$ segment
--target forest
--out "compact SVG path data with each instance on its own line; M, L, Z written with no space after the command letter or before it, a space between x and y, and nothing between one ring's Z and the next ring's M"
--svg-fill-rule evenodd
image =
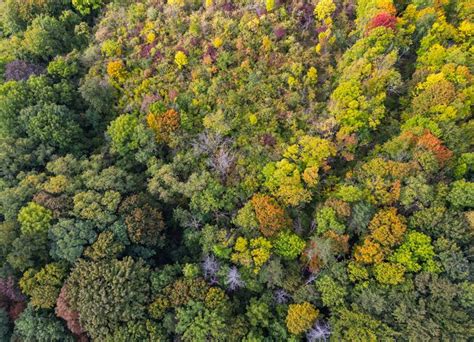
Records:
M246 342L297 341L474 341L474 1L463 0L0 0L0 342L45 342L242 341Z

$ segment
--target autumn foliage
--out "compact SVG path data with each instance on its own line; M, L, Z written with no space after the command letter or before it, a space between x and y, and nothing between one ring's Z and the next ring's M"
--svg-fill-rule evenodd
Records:
M174 109L170 109L161 114L149 113L146 118L148 126L155 132L156 137L157 141L162 142L169 142L170 134L175 131L180 127L180 117L178 113Z
M473 0L316 0L312 1L254 0L0 0L0 341L24 342L254 341L473 341L474 275L474 144L473 5Z
M317 318L319 314L318 310L314 308L314 306L307 302L304 302L300 304L293 304L289 305L286 321L287 327L289 332L296 335L300 334L304 332L310 328Z
M374 17L372 19L369 24L368 29L369 31L381 26L395 30L397 21L397 17L387 12L380 12Z
M259 224L259 228L262 234L267 237L272 236L279 231L285 228L290 226L291 222L287 215L286 215L284 211L273 198L267 195L261 194L257 194L252 197L251 201L254 208L257 220Z
M407 228L403 217L397 214L397 210L394 208L379 210L369 223L369 228L370 234L365 239L362 245L356 247L355 254L355 259L360 262L368 264L377 263L381 262L392 247L400 243Z

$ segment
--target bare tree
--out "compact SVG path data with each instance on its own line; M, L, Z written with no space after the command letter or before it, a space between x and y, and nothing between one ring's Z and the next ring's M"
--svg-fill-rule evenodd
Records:
M306 334L307 341L310 342L322 341L326 341L328 340L331 333L329 325L327 322L319 321L317 321L313 328L309 330Z
M244 283L237 268L234 265L228 272L225 282L229 289L229 290L234 291L244 286Z

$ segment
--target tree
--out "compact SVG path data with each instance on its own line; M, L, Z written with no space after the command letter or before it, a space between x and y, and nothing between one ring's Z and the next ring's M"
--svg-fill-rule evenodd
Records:
M112 223L117 218L115 214L121 199L120 193L116 191L105 191L105 193L101 194L95 191L77 192L73 199L74 204L74 208L73 210L75 214L84 219L96 222L100 225Z
M234 248L234 252L231 257L231 259L234 263L238 263L246 267L252 268L254 273L258 273L263 265L267 262L270 257L270 252L272 248L271 242L262 237L251 239L250 241L243 237L238 237L235 243Z
M281 161L267 164L262 171L266 178L265 186L285 205L297 206L299 204L308 202L310 200L311 196L310 192L303 186L301 173L295 164L291 163L286 159L282 159Z
M36 235L40 237L46 237L49 228L51 223L52 217L52 212L49 210L39 205L34 202L29 202L27 206L23 207L19 212L18 216L18 220L21 226L21 230L22 234L27 235Z
M214 340L225 339L229 337L229 330L224 317L217 311L212 311L208 309L200 302L193 302L189 305L178 309L176 315L177 320L176 331L181 337L183 341L208 340Z
M261 194L256 194L252 197L251 202L255 211L255 215L258 222L260 231L263 235L267 237L272 236L279 231L290 226L291 222L287 216L284 211L277 203L274 199L269 196Z
M369 224L370 235L365 238L362 244L356 247L354 255L356 260L368 264L381 262L394 246L401 242L403 235L406 230L406 227L404 218L397 214L397 210L394 208L390 208L381 210L375 214Z
M314 9L314 13L316 16L318 20L323 20L330 16L335 10L336 9L336 5L334 4L333 0L322 0L317 3L317 4Z
M23 293L29 296L31 300L30 302L33 307L48 309L54 307L62 285L66 275L66 270L64 266L58 263L51 263L48 264L38 271L30 269L25 272L19 283Z
M293 260L297 258L303 251L306 245L305 241L295 234L288 231L285 231L278 234L273 244L274 248L276 254L280 255L284 259L289 260Z
M174 58L175 62L179 69L181 69L188 64L188 58L186 54L182 51L177 51Z
M55 1L57 0L36 0L25 2L17 0L7 0L2 9L4 12L2 16L2 25L7 35L18 33L25 30L31 21L42 14L45 14L55 16L59 15L62 11L68 7L69 3L65 0Z
M285 158L276 163L268 163L262 171L266 179L265 185L274 195L278 199L286 205L295 206L309 201L311 197L310 189L315 188L319 181L319 173L320 168L328 168L327 159L336 153L335 146L328 140L306 135L299 139L298 144L289 145L283 156Z
M79 316L78 312L72 310L69 303L67 299L67 290L66 286L62 286L61 290L57 299L55 311L56 315L61 318L65 320L68 328L73 334L78 335L83 335L84 331L79 321Z
M321 235L329 231L332 231L338 233L344 233L346 226L338 220L336 212L333 208L325 206L316 212L317 232Z
M474 208L474 182L468 182L464 180L460 180L452 183L452 186L447 198L450 203L455 207L461 207Z
M406 235L405 240L390 258L394 262L398 263L404 266L408 272L418 272L422 270L435 273L440 272L440 267L434 259L435 253L434 248L431 244L431 238L425 234L415 231L411 231Z
M49 63L47 69L48 74L59 78L68 79L72 79L79 74L79 67L77 58L75 54L71 54L65 57L61 56L57 56L54 60Z
M340 340L348 340L361 342L364 341L393 340L396 335L394 331L387 325L380 321L372 317L357 310L350 310L343 307L330 321L332 329L332 338Z
M367 264L372 264L381 262L385 258L385 254L381 245L373 240L369 236L369 238L364 239L362 245L357 246L354 252L354 257L356 261Z
M253 297L246 309L246 315L251 325L257 327L264 327L262 328L268 327L270 322L271 316L270 308L267 303L262 300L257 300Z
M314 308L314 306L307 302L304 302L300 304L290 304L288 308L288 312L286 318L286 323L288 331L294 335L298 335L310 329L313 324L316 320L319 314L318 310Z
M14 240L12 244L10 253L7 256L7 260L10 266L14 269L22 272L29 268L40 266L47 262L49 258L48 247L43 237L41 238L37 235L29 235L22 235Z
M385 12L380 12L375 17L374 16L369 24L368 31L369 29L369 31L381 26L395 30L395 27L397 22L397 18L393 15L389 13Z
M369 225L369 229L371 238L385 247L392 247L400 242L406 230L406 226L405 221L403 217L397 214L397 210L394 208L390 208L388 209L384 209L377 212L370 222Z
M80 323L92 338L101 339L111 334L123 324L130 322L135 322L143 318L149 298L149 292L148 267L141 260L135 261L130 257L125 257L122 261L117 259L94 261L87 261L79 259L66 282L67 290L67 299L70 304L71 309L79 313Z
M60 219L57 223L50 228L49 233L53 243L50 250L51 255L56 258L65 260L71 263L74 263L76 259L82 255L85 246L95 241L97 235L94 230L94 226L90 221L86 221L69 219Z
M27 80L31 75L39 75L44 70L40 66L21 60L16 60L9 63L5 66L5 79L8 81L12 80L17 81Z
M146 118L148 126L155 132L157 142L163 142L168 143L170 140L170 134L180 128L180 117L178 113L173 109L169 109L163 113L156 113L150 112Z
M42 310L36 311L30 306L25 310L15 322L14 336L22 340L37 341L47 341L60 342L65 341L70 342L74 341L73 337L69 334L67 332L65 328L57 318L52 314Z
M39 60L46 61L53 57L66 51L70 45L69 35L68 35L64 26L59 20L53 17L44 15L35 18L24 34L25 35L23 45L26 50Z
M121 212L126 212L125 223L127 227L129 239L132 243L141 244L147 246L156 246L161 244L163 238L162 234L165 227L164 224L162 214L158 209L153 207L142 198L136 195L134 195L122 201L120 208Z
M151 132L146 130L143 124L134 116L130 114L123 114L110 123L107 129L107 133L111 140L111 148L113 152L123 156L130 156L131 153L137 153L139 149L144 149L144 151L148 151L148 149L153 149L152 138Z
M393 263L380 263L374 266L374 271L375 277L381 284L396 285L404 281L404 277L405 267L399 264Z
M334 310L335 309L344 305L347 294L347 290L342 286L335 281L332 277L326 275L319 278L316 283L316 287L321 294L321 298L324 305Z
M78 125L74 120L74 115L66 106L49 103L41 104L26 108L21 111L21 115L26 122L26 130L29 137L36 140L62 150L77 150L79 144L74 147L72 143L74 141L76 145L80 140L80 136L82 131Z
M0 308L0 339L2 340L9 341L10 339L11 332L10 323L7 312L2 308Z
M122 243L119 242L114 233L110 231L106 231L99 234L95 242L90 246L85 249L84 254L87 258L97 261L104 259L111 259L116 257L124 251L125 247Z
M338 69L342 72L337 86L331 95L329 110L340 126L337 138L342 141L353 133L359 134L366 141L369 137L369 132L379 126L386 113L384 102L390 89L395 89L401 85L400 75L394 67L397 57L396 44L393 44L394 34L392 29L383 26L379 26L369 32L367 36L360 39L349 49L345 52L338 65ZM383 71L373 73L374 63L378 58L383 60Z
M105 0L72 0L72 4L81 14L86 15L91 14L91 12L99 10L102 6L104 6L107 1Z
M255 231L258 227L258 223L256 215L252 201L248 201L237 213L237 214L233 220L233 223L237 226L242 228L246 231L251 232Z
M122 60L113 60L115 61L110 61L107 66L107 73L109 77L118 82L121 83L125 81L126 73L125 66Z

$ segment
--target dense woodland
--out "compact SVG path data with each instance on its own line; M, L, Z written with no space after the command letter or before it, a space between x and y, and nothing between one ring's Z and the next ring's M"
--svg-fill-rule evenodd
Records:
M470 341L474 338L474 123L472 113L474 98L474 2L470 0L167 0L0 0L0 341L30 342L81 341L121 342L162 341Z

